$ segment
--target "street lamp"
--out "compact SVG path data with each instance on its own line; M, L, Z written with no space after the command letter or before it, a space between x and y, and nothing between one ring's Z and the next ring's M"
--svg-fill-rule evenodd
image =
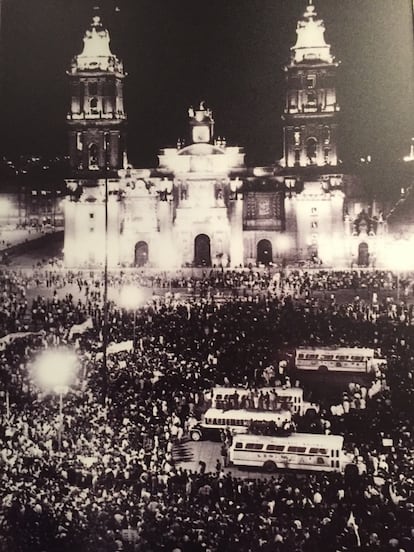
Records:
M407 271L413 268L413 262L411 258L412 245L410 241L402 239L397 239L390 244L387 250L388 263L391 269L396 272L397 282L397 303L400 299L400 282L401 272Z
M103 305L103 317L102 338L103 344L102 381L102 400L104 405L106 404L108 385L108 374L107 359L108 337L109 316L108 293L108 227L109 223L108 214L108 201L109 197L108 184L110 136L109 132L104 132L104 173L105 177L104 182L104 282Z
M43 390L47 392L56 392L59 396L59 415L58 438L58 449L61 453L61 449L63 426L63 395L69 391L70 386L74 383L78 369L78 358L74 353L66 349L51 349L43 352L36 360L33 367L33 375L38 386Z
M135 351L136 321L136 311L138 307L142 302L143 297L142 292L138 287L131 285L122 287L119 294L119 305L123 308L127 310L133 310L133 347Z

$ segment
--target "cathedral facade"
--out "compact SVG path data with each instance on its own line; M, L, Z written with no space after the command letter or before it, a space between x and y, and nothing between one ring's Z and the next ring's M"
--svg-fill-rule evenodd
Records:
M158 167L154 169L135 169L127 161L125 127L127 119L123 100L124 71L122 63L111 51L109 32L103 26L99 16L95 16L85 34L83 51L74 58L68 73L71 90L71 103L68 115L69 147L72 177L67 183L71 193L65 204L65 235L64 254L66 267L102 266L107 252L109 267L143 266L166 269L188 266L214 266L232 267L277 264L312 260L330 266L368 265L375 256L377 234L381 234L381 220L373 233L370 222L361 217L356 227L357 216L347 198L346 189L351 177L343 174L338 158L339 107L336 91L336 73L339 65L324 38L325 26L310 2L296 27L297 39L285 68L286 86L286 103L283 115L283 159L269 167L246 167L243 148L228 145L226 140L216 137L213 113L204 102L188 111L188 141L160 150Z

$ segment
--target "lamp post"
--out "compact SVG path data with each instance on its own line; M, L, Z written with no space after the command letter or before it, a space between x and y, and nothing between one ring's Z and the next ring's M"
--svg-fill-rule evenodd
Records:
M51 349L43 352L37 359L34 364L34 376L37 384L44 392L53 392L59 394L59 413L58 436L58 451L61 452L63 428L63 396L68 392L76 377L78 366L78 359L76 355L69 350L63 349Z
M124 287L120 290L119 299L119 303L122 308L129 310L133 309L133 349L135 350L136 324L136 312L138 307L142 301L142 294L141 290L137 286L129 285Z
M104 146L105 162L104 166L105 176L104 205L104 286L103 308L104 312L102 334L103 347L102 376L102 401L105 406L107 395L108 381L107 358L108 336L108 320L109 316L108 305L108 163L109 141L110 137L108 132L105 132L104 137Z

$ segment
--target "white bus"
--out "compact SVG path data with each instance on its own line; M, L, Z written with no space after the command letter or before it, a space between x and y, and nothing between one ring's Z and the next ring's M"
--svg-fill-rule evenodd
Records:
M206 411L201 420L189 428L189 432L190 436L193 441L198 441L202 439L215 438L220 437L220 430L225 430L227 427L233 434L246 433L249 429L252 423L274 424L276 428L282 428L291 421L292 415L291 411L266 411L238 409L232 410L224 410L211 408Z
M278 469L292 469L322 471L336 471L343 472L347 464L351 463L351 459L343 450L343 437L334 435L295 433L282 437L274 436L250 435L238 435L233 438L233 442L229 450L230 463L235 466L254 467L262 468L267 472L271 473Z
M319 406L303 400L303 388L291 387L288 388L279 386L251 388L239 387L224 387L218 386L213 388L205 394L211 401L211 407L219 409L230 408L235 408L235 394L237 393L238 397L237 401L239 406L245 404L246 400L253 394L257 395L261 393L264 395L273 391L276 395L276 406L275 410L290 410L293 414L297 414L301 416L305 415L309 409L319 412ZM249 404L249 410L255 407Z
M295 363L297 369L302 370L326 372L330 371L337 372L352 372L369 373L374 372L381 365L386 364L386 359L379 358L375 350L371 348L347 347L337 347L311 348L301 347L296 350Z

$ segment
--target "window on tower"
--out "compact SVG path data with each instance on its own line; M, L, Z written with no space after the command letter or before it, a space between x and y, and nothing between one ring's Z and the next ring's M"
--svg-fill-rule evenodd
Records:
M306 143L306 154L308 162L308 164L312 165L316 163L317 147L317 140L314 138L309 138Z
M325 164L329 164L330 156L330 150L329 148L325 148L324 151L324 162Z
M307 106L310 107L316 107L317 103L317 98L315 93L313 92L308 92L307 95Z
M78 151L82 151L83 149L83 137L81 132L77 132L76 135L76 146Z
M92 114L97 114L98 112L98 101L96 97L92 97L90 101L90 109Z
M307 75L306 78L306 87L309 88L314 88L316 84L316 75Z
M114 82L112 81L106 81L104 84L104 95L108 97L111 97L116 95L116 87Z
M323 129L323 136L324 144L329 144L330 142L330 131L329 127L325 126Z
M90 82L89 85L89 94L92 96L94 96L98 94L98 87L97 82Z
M91 144L89 147L89 162L88 167L89 165L89 170L97 170L99 169L98 160L98 149L96 144Z
M300 161L300 150L295 150L295 164L298 165L299 165Z

